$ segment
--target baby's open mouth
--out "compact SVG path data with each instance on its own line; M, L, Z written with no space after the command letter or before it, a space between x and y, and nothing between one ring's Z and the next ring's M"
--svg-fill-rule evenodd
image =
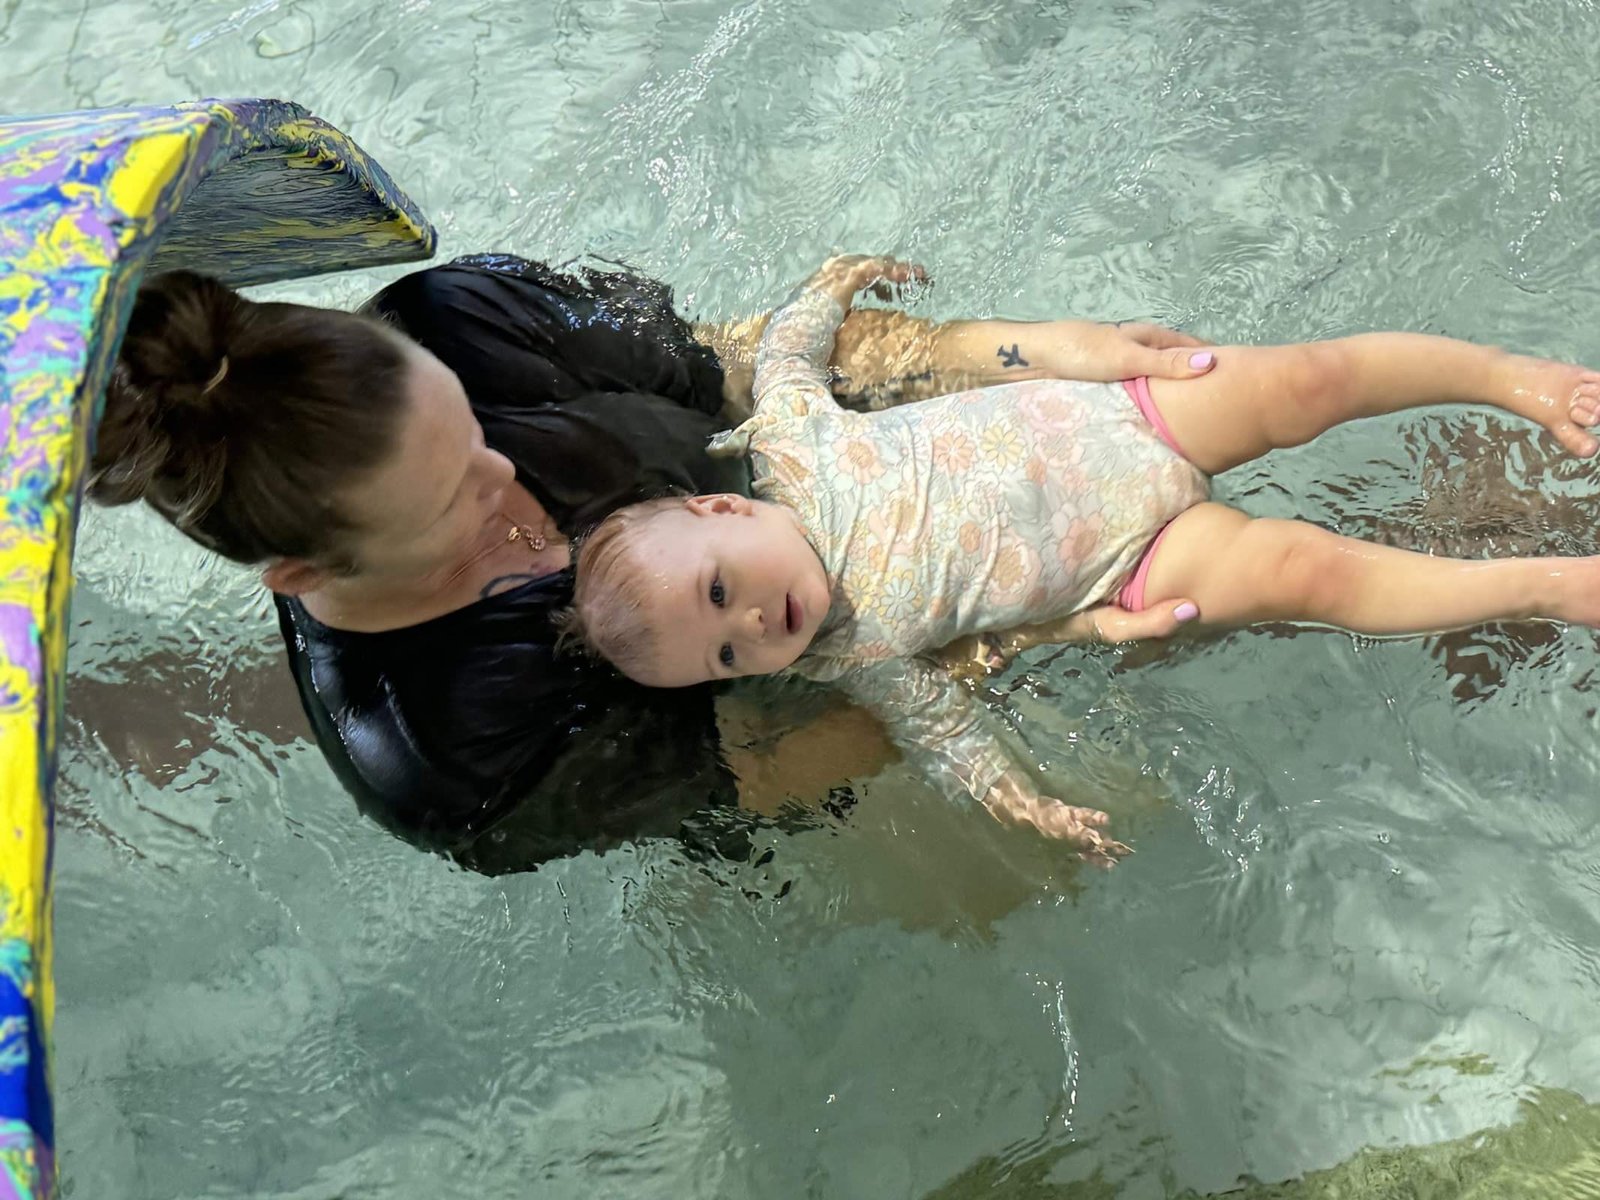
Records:
M793 634L800 628L803 620L803 610L800 604L792 594L786 594L785 623L787 633Z

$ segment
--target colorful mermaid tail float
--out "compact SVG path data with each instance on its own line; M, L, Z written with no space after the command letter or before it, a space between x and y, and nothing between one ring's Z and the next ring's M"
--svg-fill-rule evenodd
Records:
M434 252L435 232L410 200L353 141L294 104L268 100L207 100L160 108L91 111L0 120L0 917L0 1200L45 1198L55 1193L54 1138L50 1089L52 804L63 690L72 551L83 473L106 384L139 282L147 271L181 267L211 273L239 286L425 258Z

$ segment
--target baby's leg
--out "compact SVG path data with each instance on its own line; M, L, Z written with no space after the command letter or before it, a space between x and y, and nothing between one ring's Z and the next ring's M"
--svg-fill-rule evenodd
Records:
M1358 541L1294 520L1256 519L1216 503L1203 503L1176 518L1154 555L1144 589L1147 604L1182 595L1198 603L1201 623L1210 626L1237 626L1278 620L1321 623L1372 635L1415 634L1518 618L1545 618L1600 626L1600 557L1482 560L1439 558Z
M1440 337L1385 333L1294 346L1221 348L1213 372L1192 380L1149 380L1152 399L1181 451L1206 472L1217 474L1275 449L1301 445L1340 422L1450 401L1495 406L1544 426L1572 453L1588 457L1600 444L1587 427L1600 423L1600 372L1527 357Z

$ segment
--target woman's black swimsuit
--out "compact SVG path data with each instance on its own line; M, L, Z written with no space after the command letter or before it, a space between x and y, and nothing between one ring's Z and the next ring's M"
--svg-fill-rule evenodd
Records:
M571 572L536 578L434 620L384 633L356 633L327 628L291 597L276 597L291 667L320 747L363 811L405 838L486 871L526 868L550 857L640 836L676 834L689 813L734 801L733 780L719 758L711 689L653 692L631 684L599 662L556 652L552 616L571 601ZM672 490L749 492L746 466L704 453L722 403L722 372L711 350L695 342L663 285L621 271L577 278L511 256L478 256L408 275L381 291L368 305L432 352L459 375L490 446L509 456L520 480L570 537L620 506Z

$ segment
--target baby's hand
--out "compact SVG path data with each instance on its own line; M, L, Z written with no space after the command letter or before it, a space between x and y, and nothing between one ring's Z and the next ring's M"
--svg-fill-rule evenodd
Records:
M935 657L944 670L956 680L964 682L978 682L988 675L999 673L1005 669L1010 660L999 634L984 633L965 636L937 650Z
M848 311L857 293L872 286L881 299L892 299L891 288L911 282L926 283L929 277L923 267L887 256L842 255L831 258L807 282L806 286L826 292Z
M1109 816L1100 810L1068 805L1059 800L1037 794L1032 788L1013 779L1002 779L985 795L984 804L993 816L1006 823L1032 826L1045 835L1077 846L1084 861L1108 868L1132 851L1128 846L1104 836L1100 831L1109 825Z

